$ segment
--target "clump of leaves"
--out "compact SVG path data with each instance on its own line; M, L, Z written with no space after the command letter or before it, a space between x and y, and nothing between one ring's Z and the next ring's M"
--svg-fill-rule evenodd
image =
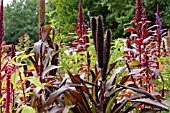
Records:
M53 90L49 90L52 92L42 107L42 111L41 112L45 111L56 112L62 112L66 111L69 112L82 113L80 112L87 113L104 113L119 112L126 113L135 109L136 109L136 113L140 108L141 110L140 106L146 105L150 106L155 106L158 108L168 110L167 106L159 102L160 97L156 94L152 94L147 91L141 87L135 86L135 80L132 75L133 72L123 77L118 82L117 79L119 73L126 72L130 72L130 68L127 62L125 66L114 69L116 65L119 61L126 60L123 58L119 58L105 70L102 66L108 64L110 56L109 58L110 53L111 41L110 39L107 43L107 38L111 38L110 30L107 30L105 38L103 34L98 34L103 27L101 25L99 31L92 28L92 33L95 34L93 38L95 42L94 43L97 57L98 57L97 63L94 69L95 70L91 69L92 81L87 81L83 76L85 75L78 74L74 75L70 70L67 69L68 75L63 78L62 82L57 82L52 84ZM102 54L105 56L102 64L99 55ZM101 16L97 17L93 17L92 20L102 20ZM102 44L105 49L98 49L99 43ZM104 40L101 42L97 42L99 38ZM96 22L91 24L97 26L97 21L93 21ZM131 106L125 107L129 102ZM101 54L98 54L97 51L100 51ZM109 80L105 79L110 76ZM113 73L110 71L113 70ZM106 38L106 40L103 39ZM143 109L146 110L148 109ZM154 111L156 110L151 110Z
M170 57L168 56L160 58L158 60L160 68L161 71L162 69L162 71L161 75L164 81L164 83L160 80L161 79L156 79L155 82L160 85L156 85L158 86L154 89L161 93L163 91L165 92L165 97L169 99L170 97L170 86L169 82L170 78L168 75L170 74L170 69L169 71L170 65L170 61L169 63ZM164 84L165 82L166 83L165 88L166 89L162 90L162 88Z
M24 51L29 49L30 45L30 38L26 32L23 37L22 35L19 39L18 37L18 45L16 45L16 50L19 51Z

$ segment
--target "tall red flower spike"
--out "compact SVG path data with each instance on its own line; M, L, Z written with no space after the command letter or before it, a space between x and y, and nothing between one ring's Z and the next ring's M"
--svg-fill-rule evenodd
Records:
M82 2L83 1L79 0L79 5L78 16L77 21L78 19L78 25L79 29L78 30L80 34L81 38L83 38L84 42L84 44L87 43L89 43L89 40L87 36L82 36L86 34L87 34L86 26L84 22L84 18L82 8Z
M141 20L142 16L142 0L136 0L136 10L134 19L137 23Z

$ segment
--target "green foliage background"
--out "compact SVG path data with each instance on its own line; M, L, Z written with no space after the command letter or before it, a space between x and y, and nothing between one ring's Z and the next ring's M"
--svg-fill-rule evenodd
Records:
M38 1L34 0L23 0L17 1L19 0L13 0L11 4L6 6L4 12L5 30L5 34L4 38L7 44L8 43L17 43L17 39L22 36L26 33L27 33L32 41L34 41L38 40Z
M104 20L105 25L103 26L107 29L108 28L112 29L113 34L113 38L126 37L126 34L124 33L125 23L129 23L133 18L135 14L135 0L82 0L84 16L85 16L85 21L87 25L89 22L89 18L87 14L88 11L90 11L90 15L93 16L102 15ZM32 41L37 41L38 37L38 0L13 0L12 4L5 7L5 29L6 33L4 38L7 43L17 43L17 39L21 36L23 36L25 32L28 33L29 36ZM78 8L78 4L79 0L47 0L46 4L46 8L47 24L51 24L57 28L61 27L60 28L62 34L66 35L70 32L74 32L71 25L73 23L77 23ZM155 23L155 17L154 13L156 12L156 5L159 4L160 15L162 19L163 28L167 28L166 29L170 28L170 20L169 22L170 15L170 3L166 0L143 0L143 8L146 8L147 12L148 19Z
M103 15L104 22L105 24L105 28L111 28L113 32L113 37L116 38L121 37L125 37L126 35L124 32L124 28L125 28L124 24L129 22L134 19L133 18L135 14L135 0L82 0L84 14L86 23L89 19L87 15L87 11L91 11L91 16ZM47 10L49 19L52 20L49 22L53 22L54 25L59 26L62 30L60 32L65 33L72 30L71 28L71 24L77 22L78 6L78 1L80 0L49 0L48 5L49 6L53 8L53 10ZM166 0L143 0L143 9L146 8L147 12L148 20L155 22L155 17L154 13L156 12L156 5L159 4L160 15L162 19L163 27L164 28L170 28L170 21L168 20L170 17L170 3Z

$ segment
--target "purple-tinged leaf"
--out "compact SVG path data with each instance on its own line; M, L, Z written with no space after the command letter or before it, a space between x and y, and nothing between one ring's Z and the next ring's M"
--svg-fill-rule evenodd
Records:
M49 46L47 50L48 50L48 53L44 61L43 62L44 70L46 68L49 62L51 55L52 57L52 52L55 50L51 48Z
M164 32L162 35L162 37L166 36L167 34L167 32Z
M121 80L119 84L123 85L128 79L130 76L131 75L126 75L128 76L124 76Z
M62 113L62 112L64 108L62 107L55 106L55 107L51 109L49 113Z
M168 106L165 105L157 101L149 99L141 98L143 99L130 100L132 102L139 102L153 106L158 106L156 107L162 108L166 110L169 110Z
M158 69L152 68L150 68L151 72L153 72L155 75L160 76L160 74L162 71Z
M126 86L122 86L121 84L121 87L132 90L132 91L140 93L145 95L149 97L147 98L156 99L154 96L145 90L141 88L135 88Z
M52 103L56 101L57 98L67 90L68 90L68 88L64 86L62 87L56 91L51 94L50 95L42 107L42 111L48 106L52 104Z
M61 87L66 84L66 82L68 78L63 78L62 82L60 83L59 87Z
M121 109L125 106L128 101L129 100L126 100L122 102L118 107L119 108L114 109L114 111L115 113L119 113Z
M105 93L105 96L108 98L105 100L108 100L113 97L116 93L117 92L118 92L124 89L125 88L122 87L118 88L113 88L115 89L111 91L107 90Z
M161 109L160 109L156 108L158 109L154 108L156 109L155 111L153 107L153 109L147 108L143 108L145 109L142 109L140 113L157 113L161 111Z
M63 113L69 113L70 109L74 108L75 106L76 105L68 106L66 105L63 111Z
M114 70L112 76L111 74L111 78L106 82L106 87L109 89L113 84L116 78L116 74L123 72L127 67L128 66L123 66L125 67L119 67L119 68Z
M61 66L49 65L51 66L46 67L42 73L42 78L44 78L47 73L52 70L55 69L61 68Z
M152 24L152 21L145 21L145 23L150 24Z
M127 75L134 75L138 74L143 71L147 69L146 68L143 68L139 69L134 69Z
M148 31L159 26L160 25L154 25L150 27L146 30Z
M152 36L150 36L146 38L143 40L143 43L146 43L154 37Z
M135 49L132 49L126 48L125 47L124 52L131 52L137 55L140 53Z
M119 57L114 63L110 64L109 68L108 69L107 74L108 76L113 68L114 70L114 68L119 60L120 61L126 60L122 57Z

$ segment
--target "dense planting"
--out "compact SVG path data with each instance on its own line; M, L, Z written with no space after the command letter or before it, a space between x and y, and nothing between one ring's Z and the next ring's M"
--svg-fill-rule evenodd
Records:
M167 49L168 45L165 40L167 34L166 30L163 30L158 5L157 5L155 14L156 20L155 24L147 19L147 10L142 8L142 0L136 0L136 10L134 18L130 23L126 24L127 28L125 30L130 36L123 38L112 40L112 29L105 29L102 15L90 17L90 13L88 14L90 18L90 25L86 27L82 6L82 1L79 0L77 23L71 25L77 36L65 36L61 34L60 28L56 29L53 25L45 25L46 18L45 15L45 11L46 5L45 0L39 0L39 32L38 41L29 46L29 37L27 33L18 39L19 44L6 44L3 39L5 31L4 32L3 0L0 0L0 84L0 113L126 113L130 112L134 113L165 112L170 112L169 105L169 85L170 78L169 75L169 50ZM68 43L63 40L68 38L69 39Z

